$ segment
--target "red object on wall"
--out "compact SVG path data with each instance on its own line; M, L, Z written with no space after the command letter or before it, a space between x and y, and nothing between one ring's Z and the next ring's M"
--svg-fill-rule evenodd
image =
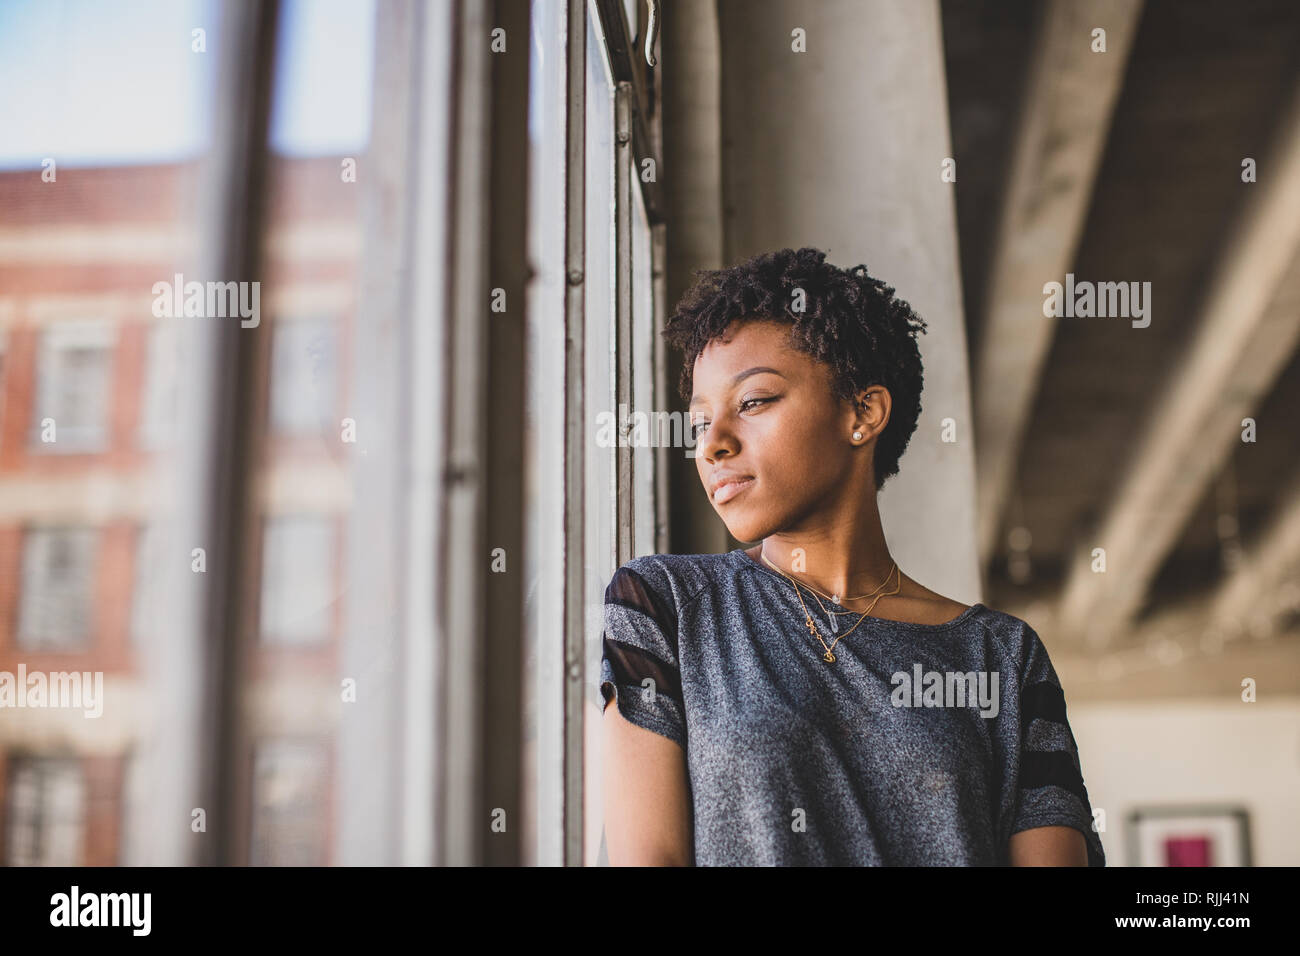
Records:
M1166 866L1211 866L1211 838L1204 836L1167 838L1164 842Z

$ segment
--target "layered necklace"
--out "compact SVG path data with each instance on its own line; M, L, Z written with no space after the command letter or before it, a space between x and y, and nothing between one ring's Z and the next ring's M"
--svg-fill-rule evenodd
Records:
M828 646L816 625L803 599L799 584L767 558L763 549L760 545L760 556L765 563L792 584L804 613L806 625L811 635L817 638L824 648L823 660L828 663L832 663L837 659L832 649L845 637L852 633L870 614L881 597L896 594L901 590L901 571L898 583L894 590L879 593L887 584L897 569L897 565L894 561L883 583L865 595L843 599L847 601L863 600L873 598L870 606L861 615L858 622L842 635L838 635ZM836 612L827 610L818 596L825 597L835 603L840 603L837 596L826 595L805 584L823 611L831 621L833 630L838 632L838 624L834 617L857 613L852 611Z

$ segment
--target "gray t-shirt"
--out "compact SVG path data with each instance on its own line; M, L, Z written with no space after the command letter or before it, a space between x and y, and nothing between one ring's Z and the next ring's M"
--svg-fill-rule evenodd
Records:
M650 555L636 558L617 570L606 591L600 691L630 722L678 742L687 756L696 865L1006 865L1009 837L1020 830L1049 825L1074 826L1086 837L1090 866L1105 866L1058 677L1038 636L1022 619L976 604L945 625L921 625L870 617L833 647L834 663L808 629L792 583L739 549L720 555ZM828 618L806 589L803 599L828 645L836 635ZM839 617L841 633L858 621L858 613ZM822 597L826 610L849 610Z

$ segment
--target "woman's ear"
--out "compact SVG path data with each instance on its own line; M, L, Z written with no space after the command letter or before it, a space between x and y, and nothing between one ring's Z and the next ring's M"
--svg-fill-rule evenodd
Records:
M854 441L864 440L879 433L888 421L891 404L891 398L887 390L883 386L873 385L856 393L854 397L856 412L854 424L854 435L862 434L862 438Z

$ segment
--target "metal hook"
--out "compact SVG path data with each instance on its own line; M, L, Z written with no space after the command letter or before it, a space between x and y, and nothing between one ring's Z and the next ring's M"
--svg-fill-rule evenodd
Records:
M645 48L645 55L648 65L652 67L657 65L653 50L658 31L658 9L656 0L648 0L648 19Z

